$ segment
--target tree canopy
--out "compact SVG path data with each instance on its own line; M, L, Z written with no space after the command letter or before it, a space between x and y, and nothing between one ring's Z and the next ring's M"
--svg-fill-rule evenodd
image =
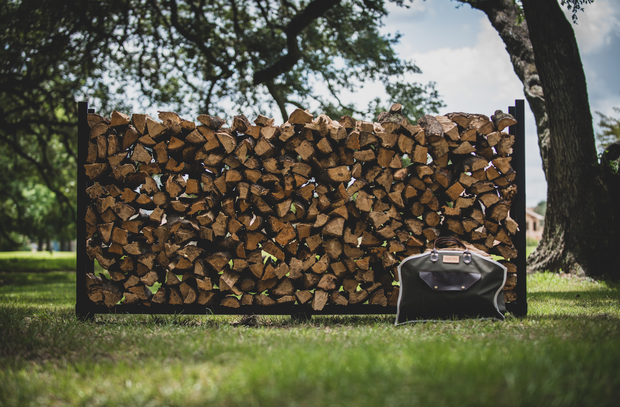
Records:
M545 216L547 204L547 202L543 200L544 201L541 201L533 208L534 212L535 212L543 216Z
M169 108L185 114L206 114L227 116L238 113L280 115L285 120L289 111L296 107L308 108L335 117L344 114L370 118L397 99L402 103L407 114L413 118L436 111L443 105L432 84L409 83L406 78L421 71L412 62L400 59L392 47L401 39L398 33L385 35L379 32L387 12L384 0L314 0L310 1L248 0L114 0L108 1L0 0L0 19L3 32L0 51L0 147L4 151L0 167L5 175L0 182L0 244L3 248L20 246L20 235L34 239L68 239L74 237L77 100L89 99L101 112L130 111L132 106ZM391 100L376 99L366 106L343 102L341 96L344 91L355 92L371 80L382 83ZM402 6L403 0L389 0Z

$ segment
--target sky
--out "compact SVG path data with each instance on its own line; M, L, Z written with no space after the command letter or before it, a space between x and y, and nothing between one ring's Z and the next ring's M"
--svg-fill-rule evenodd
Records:
M522 83L515 74L504 44L484 13L466 5L456 9L457 3L449 0L415 0L408 9L389 4L390 13L383 28L384 33L402 33L401 43L394 47L401 58L411 60L422 70L422 74L412 75L411 80L422 83L434 81L446 107L441 109L440 114L458 111L491 115L498 109L505 111L514 104L514 99L524 99ZM578 25L573 25L576 35L586 76L590 103L595 126L595 132L599 130L597 111L614 117L613 106L620 106L620 0L597 0L584 7L586 12L579 12ZM534 117L526 102L526 196L527 206L534 206L539 202L546 199L546 184L538 148ZM374 98L381 90L379 85L370 85L355 97L359 104L361 97Z

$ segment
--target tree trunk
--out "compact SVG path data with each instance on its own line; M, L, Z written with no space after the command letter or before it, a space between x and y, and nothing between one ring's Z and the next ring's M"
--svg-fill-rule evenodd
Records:
M585 77L574 32L556 0L522 0L538 71L545 94L545 102L549 119L550 145L547 161L548 198L545 226L543 237L536 251L530 257L528 263L531 268L537 270L563 271L579 275L619 274L615 252L620 233L620 217L614 209L617 204L618 178L606 178L597 158Z

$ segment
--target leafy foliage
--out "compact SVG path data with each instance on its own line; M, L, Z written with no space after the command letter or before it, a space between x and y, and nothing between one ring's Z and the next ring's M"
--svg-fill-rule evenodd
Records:
M387 87L399 78L402 83L406 74L420 72L411 62L399 59L393 49L400 35L380 35L381 20L388 15L382 0L313 1L308 3L275 1L225 0L202 2L129 0L125 18L120 22L124 35L122 48L113 49L109 56L118 71L116 76L121 88L139 86L142 102L173 105L178 112L187 112L196 105L201 113L225 115L233 109L241 109L250 114L263 113L271 108L279 111L284 121L291 106L308 108L310 102L318 111L330 114L341 113L372 114L352 104L344 104L339 97L343 91L356 91L365 82L370 80L383 82ZM403 83L415 87L427 100L440 101L431 83L426 90L422 85Z
M537 213L543 216L545 216L546 211L547 207L547 201L545 200L543 200L539 202L533 210Z
M52 238L65 241L75 237L75 214L77 149L76 118L76 99L85 97L81 91L88 84L94 85L90 94L106 102L110 101L107 87L103 81L102 66L97 57L102 55L114 26L106 22L106 16L112 14L116 2L95 3L24 0L0 3L0 13L4 35L0 38L0 144L3 154L0 158L0 194L2 198L0 202L0 246L4 249L17 248L23 244L23 235L39 241L48 241Z
M283 119L293 107L311 108L337 118L341 114L369 116L382 106L376 101L367 107L343 103L339 98L343 91L355 92L368 81L381 81L392 99L398 98L412 116L434 112L442 105L433 84L408 83L404 77L420 71L412 62L399 59L392 47L399 41L399 35L382 35L379 30L387 12L384 0L335 0L291 1L269 0L114 0L106 1L0 0L0 19L4 35L0 39L0 148L5 152L0 159L0 171L7 175L0 182L0 246L16 248L21 245L20 236L41 239L74 237L76 179L76 100L93 99L98 112L108 113L112 110L131 111L130 106L171 108L180 113L226 115L242 113L248 115L280 113ZM403 0L391 0L403 7Z
M604 149L612 143L620 141L620 119L615 117L607 116L600 112L595 112L600 116L600 120L598 125L602 128L602 132L597 134L596 136L600 144L599 147ZM620 114L620 107L613 107L613 109L616 113Z
M560 0L561 6L566 6L569 11L572 11L572 21L576 24L578 19L577 14L580 11L584 11L583 5L593 3L594 0Z
M601 117L599 125L603 130L602 133L598 133L596 136L599 142L599 148L603 150L599 157L602 165L604 166L607 172L616 176L620 175L620 119L605 115L599 112L596 113ZM614 106L613 110L617 113L620 113L620 108Z

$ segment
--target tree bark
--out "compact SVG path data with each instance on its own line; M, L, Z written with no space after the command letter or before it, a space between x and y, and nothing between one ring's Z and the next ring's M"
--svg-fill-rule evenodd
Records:
M619 177L608 177L597 158L585 77L574 32L556 0L523 0L523 7L540 79L544 90L550 136L547 163L548 199L544 235L537 249L529 258L528 265L535 270L563 271L578 275L596 276L606 274L620 275L615 254L617 242L620 237L620 217L614 208L617 203Z

